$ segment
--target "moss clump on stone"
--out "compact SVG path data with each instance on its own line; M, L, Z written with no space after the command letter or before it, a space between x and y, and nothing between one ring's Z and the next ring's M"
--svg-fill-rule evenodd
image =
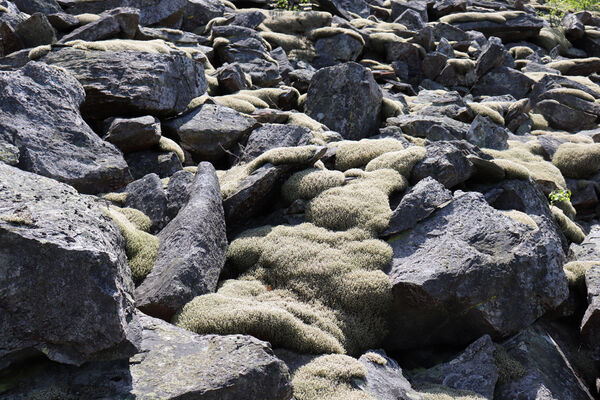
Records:
M363 139L359 141L344 141L335 143L331 146L337 148L335 168L342 171L352 168L363 167L372 160L382 154L405 149L400 141L392 138L385 138L383 139Z
M360 177L341 187L332 188L325 191L311 201L306 208L306 216L308 220L319 226L334 230L345 230L357 227L375 233L381 232L387 228L392 212L389 206L388 196L393 192L404 191L408 185L407 180L396 171L389 169L383 169L364 173Z
M351 357L342 355L325 355L315 359L297 370L293 377L292 383L294 387L294 397L298 400L372 400L372 397L367 393L357 388L356 383L363 381L366 377L366 369L359 361Z
M151 226L151 221L149 217L145 215L142 211L133 208L127 207L126 208L122 208L118 210L120 212L138 229L145 232L148 232Z
M173 140L163 136L159 140L158 146L161 151L169 151L174 152L177 156L181 163L185 163L185 155L181 147Z
M525 46L514 46L509 51L511 54L516 60L525 59L529 56L535 53L533 49L529 47Z
M530 176L529 170L524 166L515 162L509 160L503 159L494 159L493 162L504 169L506 179L510 179L529 180Z
M384 357L377 353L371 352L367 352L366 354L365 352L365 356L370 362L383 366L387 365L387 361Z
M125 248L128 261L134 283L139 283L149 274L153 267L158 253L159 243L158 238L148 233L138 229L126 216L119 208L115 207L106 208L100 207L116 224L119 228L125 240Z
M553 216L566 238L570 241L578 244L582 242L585 238L585 234L577 224L576 224L563 213L563 211L555 206L551 206L550 209Z
M34 48L29 51L28 56L29 60L36 60L44 56L49 53L52 49L51 45L42 45Z
M475 113L489 118L497 124L504 126L505 121L501 114L495 110L490 107L488 107L483 103L468 103L467 106L471 111Z
M247 94L236 93L236 94L229 96L231 97L245 101L249 103L256 108L269 108L269 105L258 97L249 95Z
M386 119L392 117L396 117L404 112L404 106L401 102L397 101L387 98L383 98L382 103L382 111L381 111L383 119Z
M285 102L291 104L292 108L297 108L297 101L300 95L299 91L296 88L288 86L283 86L276 88L264 88L252 90L242 90L238 92L238 94L256 97L268 104L270 108L279 109L280 97L285 96L292 97Z
M563 143L558 149L553 156L552 163L561 171L563 175L569 178L582 178L589 177L600 169L600 143L596 144L570 143Z
M90 13L82 13L84 14L79 14L75 16L79 22L80 25L85 25L89 23L97 21L100 17L99 15Z
M412 146L403 150L385 153L371 160L366 166L365 171L375 171L381 169L392 169L396 171L407 178L409 177L414 166L424 158L426 154L426 148L419 146Z
M219 288L218 292L197 297L190 302L175 316L173 323L181 327L198 333L229 334L235 333L252 335L260 339L267 340L274 346L283 347L305 353L343 353L344 349L341 343L343 336L333 312L315 302L311 303L300 302L291 291L279 289L273 289L261 282L254 280L228 280Z
M516 210L508 210L506 211L502 211L503 214L520 223L534 230L540 229L535 221L527 214L523 212Z
M173 49L162 40L158 39L147 41L124 39L114 39L110 40L106 40L90 42L80 40L76 40L68 42L65 44L77 49L85 50L108 51L123 51L127 50L151 53L155 53L170 54Z
M127 192L115 193L117 192L113 192L102 195L102 198L111 202L123 205L126 201L127 197Z
M228 95L226 96L217 96L212 98L215 103L228 107L238 112L248 114L252 114L256 110L255 106L246 100L235 96Z
M588 269L593 267L600 266L600 260L598 261L573 261L568 263L563 266L563 269L567 277L569 284L570 289L585 293L586 289L585 274Z
M345 177L343 173L339 171L322 170L314 168L298 172L293 175L286 181L282 187L282 195L286 201L291 202L297 199L310 200L325 190L335 187L343 185L345 181Z
M506 384L524 377L527 373L527 372L521 363L510 355L502 346L496 344L494 353L493 353L496 365L498 368L498 385Z
M464 22L472 22L487 21L494 22L500 24L505 23L507 19L515 18L518 14L513 13L491 12L464 12L462 13L455 13L441 17L438 21L445 23L452 24Z

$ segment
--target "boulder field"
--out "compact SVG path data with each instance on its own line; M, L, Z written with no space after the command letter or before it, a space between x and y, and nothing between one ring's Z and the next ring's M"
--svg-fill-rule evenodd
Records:
M0 400L158 399L241 400L589 400L600 396L600 11L558 11L554 3L541 0L322 0L318 1L222 0L0 0Z

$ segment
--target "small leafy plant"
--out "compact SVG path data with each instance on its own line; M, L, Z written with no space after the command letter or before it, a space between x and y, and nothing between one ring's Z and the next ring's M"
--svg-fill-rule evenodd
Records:
M311 0L274 0L274 7L277 9L284 10L299 11L310 10L312 7Z
M559 190L555 190L550 193L549 198L552 206L553 205L559 202L566 201L570 201L571 197L571 190L560 189Z
M596 11L600 10L600 0L549 0L544 4L549 8L549 12L539 13L537 15L548 20L552 26L558 26L564 16L568 12L591 11Z

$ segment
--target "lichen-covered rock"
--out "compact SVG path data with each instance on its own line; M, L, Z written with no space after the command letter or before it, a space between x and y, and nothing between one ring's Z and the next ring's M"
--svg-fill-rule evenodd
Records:
M587 299L589 304L581 323L581 332L584 339L592 349L595 359L600 360L600 266L594 266L585 271L585 281L587 293Z
M289 147L310 145L313 138L310 129L298 125L290 124L264 124L264 125L252 131L246 144L240 152L239 161L247 162L259 156L268 150L279 147Z
M526 212L538 212L531 216L538 223L536 228L514 220L489 206L480 193L456 191L452 202L409 231L391 238L389 242L394 250L394 256L388 273L393 283L394 302L389 317L391 325L388 343L391 348L404 348L445 343L462 344L487 333L497 337L507 336L529 325L545 312L558 306L568 295L567 282L562 267L564 256L560 239L553 224L544 195L536 191L529 197L533 204L527 204ZM532 190L523 185L522 191Z
M130 152L150 149L158 145L161 137L161 132L160 121L156 118L152 116L145 116L136 118L116 118L110 121L103 139L113 144L126 153Z
M19 161L20 152L18 147L4 141L0 141L0 161L13 166L17 165Z
M330 129L340 133L344 138L356 140L376 134L378 128L382 97L381 90L376 83L371 72L357 63L350 62L321 69L314 74L308 90L306 102L306 114L325 125Z
M482 148L489 148L499 150L503 150L507 148L508 133L504 127L495 123L489 118L482 115L478 114L473 121L466 136L466 140L475 145Z
M125 191L127 194L125 206L136 209L142 212L150 219L151 223L150 232L156 232L162 228L166 222L167 212L167 197L164 191L162 183L159 177L156 173L151 173L127 185Z
M474 171L474 167L471 161L466 156L476 148L468 143L463 141L439 141L432 143L426 147L426 153L424 158L416 164L412 170L411 179L416 182L427 177L431 177L443 184L446 188L451 188L465 181L470 178Z
M78 48L66 47L49 53L41 59L48 64L62 67L72 73L85 89L86 97L81 107L83 116L94 119L101 119L112 116L150 115L165 116L174 115L185 110L189 102L205 92L207 85L203 65L185 56L182 52L158 53L127 50L83 50Z
M80 195L70 186L0 163L0 307L4 310L0 315L0 368L23 357L41 353L58 362L78 365L103 353L114 358L131 353L137 340L132 296L133 286L123 246L123 239L118 229L91 198Z
M413 113L386 119L386 125L391 126L396 126L401 127L402 131L412 136L423 137L433 141L442 140L458 140L463 139L467 136L469 129L469 125L463 122L456 120L444 115L439 115L441 106L438 106L435 115L423 115L427 110L422 110L418 113ZM434 112L430 107L429 111Z
M85 97L83 89L73 76L60 69L37 62L31 62L20 70L13 72L0 72L0 139L19 148L19 168L70 184L80 191L88 193L107 192L122 186L130 181L131 177L124 159L118 149L111 144L102 141L83 120L78 109Z
M81 399L85 398L152 399L244 400L289 400L293 394L288 370L283 362L274 356L269 344L248 336L238 335L224 336L195 334L176 327L161 320L140 314L139 319L143 327L140 352L128 359L106 362L90 362L79 368L48 363L30 365L30 372L12 382L6 395L12 398L40 398Z
M358 360L366 368L366 379L358 385L365 391L379 400L421 400L422 398L411 386L410 382L403 376L403 372L399 365L382 350L371 350L362 355Z
M534 81L523 73L514 69L503 66L500 66L491 70L480 78L473 87L471 93L476 96L499 96L509 94L517 99L521 99L527 96L530 91Z
M477 393L489 400L494 399L494 390L498 377L498 369L494 355L495 350L495 346L489 335L485 335L471 344L460 354L449 362L440 364L427 370L420 372L410 376L410 381L414 384L421 384L426 383L430 384L443 385L454 389L467 390Z
M201 163L189 191L189 200L172 221L158 234L160 245L155 265L152 271L136 290L136 305L144 312L167 320L189 301L197 296L215 291L219 275L225 263L227 243L220 187L214 169L210 163Z
M161 178L167 178L183 168L180 160L175 152L171 151L164 151L146 150L144 151L138 151L126 154L125 158L134 179L140 179L148 174L155 173Z

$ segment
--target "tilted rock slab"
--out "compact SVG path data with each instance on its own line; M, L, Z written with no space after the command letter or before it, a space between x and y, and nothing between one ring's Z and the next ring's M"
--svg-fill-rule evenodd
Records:
M112 116L141 116L146 115L165 116L174 115L184 111L191 100L205 92L207 85L203 65L187 57L182 53L174 52L170 54L131 51L133 50L111 51L85 50L67 47L54 51L42 58L45 63L62 67L71 72L84 88L87 96L81 107L82 114L93 119L102 119Z
M78 194L76 190L65 184L0 163L0 310L0 368L25 355L42 352L55 361L79 365L99 352L115 350L120 344L127 356L135 343L136 328L132 298L133 284L124 249L124 241L119 230L92 199ZM122 351L114 351L112 356L123 355Z
M127 165L121 153L115 146L100 139L84 121L79 112L79 106L86 97L82 87L73 76L60 69L37 62L31 62L16 72L0 72L0 140L18 147L20 153L19 160L19 168L70 184L80 191L88 193L107 192L127 184L131 179Z
M457 191L452 202L420 223L413 229L391 238L389 242L395 252L388 273L393 283L393 305L389 315L390 331L388 338L388 347L398 349L437 344L464 344L487 333L495 337L510 335L531 324L546 311L557 307L568 295L567 281L562 268L565 259L559 236L548 214L534 215L538 228L534 229L507 216L488 205L481 194L474 192L465 193ZM535 201L544 202L543 195Z
M206 162L200 164L193 183L189 187L190 196L188 202L171 222L159 233L160 245L155 265L152 271L135 291L138 308L149 314L169 320L177 311L196 296L215 291L219 275L225 263L227 244L224 215L220 188L215 171L211 164Z

